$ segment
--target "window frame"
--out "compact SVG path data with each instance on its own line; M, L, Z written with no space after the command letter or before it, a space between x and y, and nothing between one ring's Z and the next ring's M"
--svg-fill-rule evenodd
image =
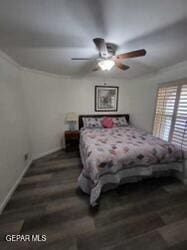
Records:
M181 89L183 85L187 85L187 78L183 78L185 79L182 79L170 82L163 83L159 83L157 88L156 93L154 109L154 113L152 125L152 134L154 129L154 124L156 113L157 104L159 88L161 88L173 86L177 86L177 89L175 102L174 109L171 122L171 126L168 138L168 142L171 142L172 138L172 136L174 129L177 116L177 113L179 102L180 97Z

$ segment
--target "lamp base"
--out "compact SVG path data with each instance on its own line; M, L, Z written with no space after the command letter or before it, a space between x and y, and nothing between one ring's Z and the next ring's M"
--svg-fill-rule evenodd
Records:
M70 131L74 131L75 129L75 123L77 122L72 121L70 122L69 123L69 129Z

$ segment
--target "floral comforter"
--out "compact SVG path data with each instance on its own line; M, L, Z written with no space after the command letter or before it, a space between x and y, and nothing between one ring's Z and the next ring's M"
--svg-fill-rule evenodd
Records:
M108 182L112 182L119 183L121 179L129 175L131 169L136 170L133 175L141 174L140 170L152 172L152 168L148 168L156 164L166 164L176 162L182 162L183 158L183 154L181 149L167 142L153 136L145 131L131 127L119 127L108 129L101 128L95 129L81 129L80 148L83 165L83 169L78 181L80 186L83 191L88 193L92 196L91 201L92 206L96 201L100 194L102 186Z

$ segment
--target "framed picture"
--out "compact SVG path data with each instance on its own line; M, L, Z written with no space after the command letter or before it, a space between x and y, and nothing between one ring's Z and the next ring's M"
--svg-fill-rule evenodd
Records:
M96 112L117 111L118 109L118 93L119 87L113 86L95 86L95 110Z

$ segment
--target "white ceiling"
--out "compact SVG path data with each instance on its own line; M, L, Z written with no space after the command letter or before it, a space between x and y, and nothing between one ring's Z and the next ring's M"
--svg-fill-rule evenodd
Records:
M117 53L144 48L147 50L147 55L142 58L132 59L124 62L131 67L128 71L122 71L114 68L109 72L107 72L110 76L129 79L140 76L146 73L150 73L161 68L166 67L187 59L187 0L0 0L0 48L20 64L25 67L58 74L80 76L101 76L107 73L101 72L92 72L91 70L96 64L94 59L98 54L92 39L96 37L102 37L108 42L116 43L119 47ZM71 61L71 57L93 57L93 61Z

